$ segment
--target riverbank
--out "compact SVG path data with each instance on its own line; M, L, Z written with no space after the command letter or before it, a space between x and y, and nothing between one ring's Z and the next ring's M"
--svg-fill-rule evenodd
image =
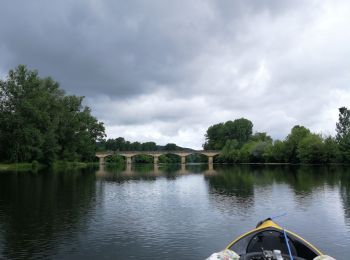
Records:
M39 169L44 167L44 165L37 163L14 163L8 164L4 163L0 163L0 171L29 171L35 169Z
M80 169L94 166L98 166L100 164L97 162L75 162L59 161L55 161L51 166L51 168L56 169L64 169L75 168Z
M0 163L0 172L3 171L12 171L16 172L21 171L36 171L45 168L51 168L55 170L68 169L79 169L91 167L98 166L98 162L75 162L59 161L55 162L50 166L46 166L48 165L41 164L35 161L36 162L28 163Z

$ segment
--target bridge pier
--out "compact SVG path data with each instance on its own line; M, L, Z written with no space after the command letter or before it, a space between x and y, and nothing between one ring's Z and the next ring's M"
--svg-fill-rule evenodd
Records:
M186 164L186 156L181 156L181 164Z
M209 166L211 164L213 164L213 156L208 156L208 162Z
M153 156L154 158L154 163L155 165L158 164L159 158L159 156Z
M132 157L130 156L126 156L126 161L127 165L132 163Z
M159 174L159 169L157 164L154 164L153 168L153 172L157 175Z
M103 174L105 171L105 164L100 162L98 171L96 172L99 174Z
M99 157L99 165L104 165L105 163L105 157Z
M125 172L127 173L131 173L132 169L131 163L129 164L127 164L126 167Z
M181 172L185 172L186 170L186 165L185 164L181 164Z

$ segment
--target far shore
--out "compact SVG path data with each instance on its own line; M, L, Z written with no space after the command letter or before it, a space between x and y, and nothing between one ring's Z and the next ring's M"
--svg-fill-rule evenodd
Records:
M35 171L46 168L52 168L56 170L66 169L70 169L72 168L77 169L82 168L86 168L90 166L98 165L98 162L76 162L56 161L58 162L54 162L51 166L44 165L37 162L27 163L0 163L0 172L10 171L13 172Z

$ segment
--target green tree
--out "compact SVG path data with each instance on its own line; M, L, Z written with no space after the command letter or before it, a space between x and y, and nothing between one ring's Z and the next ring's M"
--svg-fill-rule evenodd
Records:
M165 145L164 148L165 151L174 151L179 150L179 148L176 144L172 143L169 143Z
M350 110L345 107L341 107L340 109L339 107L339 118L337 123L336 124L336 133L337 131L336 138L339 143L340 142L344 139L348 137L350 133Z
M325 152L323 140L321 136L314 134L310 134L306 136L299 142L297 150L297 156L301 163L323 163L324 161Z
M240 148L240 152L239 161L247 163L249 162L256 163L261 163L265 162L269 148L272 144L271 142L261 141L250 141L246 143L245 143L241 149Z
M227 162L232 163L237 162L239 159L239 148L238 150L239 145L238 141L234 139L235 140L227 140L225 145L223 148L221 153L219 157L219 161L223 162Z
M328 137L324 139L324 162L327 163L337 163L341 162L341 154L339 148L339 146L335 138L328 136Z
M159 156L159 162L162 163L172 163L172 160L168 157L165 155L163 154Z
M35 160L49 164L58 159L80 159L85 160L93 157L96 149L95 142L104 138L104 129L103 124L91 116L90 108L82 106L83 97L66 96L63 90L59 89L59 84L50 78L39 78L37 71L28 70L25 65L20 65L14 70L10 70L6 80L0 80L0 160L24 162Z
M132 158L133 160L133 162L138 163L153 163L154 159L153 156L149 155L139 154L141 155L137 155Z
M136 143L131 144L128 140L127 142L123 137L119 137L115 139L108 139L106 142L106 148L107 150L116 151L120 151L133 150L133 147L137 147L139 145Z
M63 92L59 89L58 84L49 78L43 80L39 78L36 71L29 71L26 67L21 65L15 70L10 70L9 74L6 80L0 80L0 116L1 120L0 127L0 135L1 157L6 160L13 161L25 161L38 160L42 161L46 159L49 161L54 160L56 151L59 147L55 135L55 129L58 123L59 119L57 111L59 108L59 104L58 100L63 96Z
M271 136L267 135L267 133L265 132L257 132L249 138L251 139L249 140L255 141L259 141L268 142L272 143L273 140L272 140Z
M241 147L239 154L239 162L248 163L250 162L251 158L251 153L256 144L256 142L251 141L246 143Z
M249 140L252 134L253 127L253 123L251 121L244 118L240 118L233 121L229 121L225 123L224 128L225 136L225 140L230 139L232 140L235 139L237 140L240 146L241 146Z
M142 147L141 143L139 142L134 142L129 146L131 146L131 150L134 151L141 151Z
M157 150L157 146L155 142L144 142L146 143L142 143L142 151L155 151Z
M115 144L116 150L123 151L127 150L126 147L127 145L125 139L123 137L119 137L115 139Z
M286 161L289 162L295 163L299 163L300 161L297 155L297 150L298 146L302 139L311 134L310 130L302 126L297 125L292 128L291 132L287 137L285 143L285 151Z
M341 107L340 109L339 107L339 119L337 123L336 124L336 133L337 131L336 139L339 144L339 146L340 152L342 157L345 162L350 162L350 110L345 107Z
M276 140L271 148L269 152L270 152L269 157L272 162L276 162L281 163L286 162L286 146L285 142L278 140Z
M106 162L108 163L120 165L124 165L125 164L125 160L124 160L123 156L117 155L114 155L106 157Z
M106 142L108 142L104 139L100 140L96 142L96 147L97 151L105 151L107 150L106 146Z
M205 135L206 141L203 147L206 150L221 150L225 145L227 140L237 140L240 147L249 140L252 134L252 130L253 126L252 122L244 118L240 118L233 121L228 121L224 123L220 123L209 127Z
M224 125L223 123L219 123L209 127L207 131L205 136L206 140L205 144L203 146L204 149L207 150L217 150L221 149L224 145L225 144L224 131Z
M60 145L60 159L71 161L80 160L90 160L94 158L96 148L95 144L97 140L100 140L105 136L103 123L97 121L97 119L92 116L90 108L82 105L83 97L71 96L65 96L61 101L61 119L58 126L58 141Z
M270 141L257 141L259 142L255 142L255 144L252 148L250 152L250 162L259 163L261 163L266 162L269 157L269 152L271 145L272 147L272 142Z

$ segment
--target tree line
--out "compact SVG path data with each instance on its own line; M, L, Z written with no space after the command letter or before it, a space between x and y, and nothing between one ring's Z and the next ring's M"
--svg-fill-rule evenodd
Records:
M203 145L205 150L221 150L221 154L216 159L217 162L226 163L295 163L318 164L341 163L350 163L350 110L342 106L339 110L339 120L336 124L336 136L324 136L320 134L313 133L304 126L297 125L293 127L287 137L283 140L273 140L266 132L257 132L253 134L253 124L249 119L242 118L213 125L209 127L205 135L206 141Z
M145 142L143 143L135 141L136 142L131 142L122 137L119 137L114 139L112 138L105 140L104 139L97 142L97 149L100 151L107 151L105 150L114 151L175 151L188 150L188 148L186 148L180 147L173 143L169 143L163 146L159 145L158 145L154 142Z
M79 161L88 161L94 159L96 148L96 141L101 140L105 136L103 123L99 121L91 115L91 111L89 107L83 105L83 97L72 95L66 95L57 82L49 77L42 78L38 76L37 71L27 69L25 65L20 65L14 70L10 70L5 80L0 80L0 161L7 162L27 162L36 161L47 164L51 164L56 160Z
M83 105L83 97L68 95L61 89L58 83L49 77L41 78L35 70L29 70L23 65L19 65L16 69L10 70L5 80L0 80L0 162L27 162L36 161L47 164L51 164L56 160L79 161L89 161L94 160L96 150L129 151L167 151L190 150L171 143L164 146L158 145L154 142L130 142L121 137L105 140L104 124L91 115L91 111L89 107ZM350 163L350 110L342 106L339 110L339 119L336 125L336 136L324 136L312 132L304 126L297 125L293 127L287 137L283 140L273 140L266 132L259 132L253 133L253 124L250 120L242 118L213 125L208 128L205 136L206 140L202 147L206 150L221 150L221 155L216 158L216 162L229 163L302 163ZM168 154L161 157L160 162L179 162L180 158L175 155ZM205 157L201 155L192 155L187 157L187 161L199 162L206 161ZM134 158L140 162L151 162L152 158L144 156Z

